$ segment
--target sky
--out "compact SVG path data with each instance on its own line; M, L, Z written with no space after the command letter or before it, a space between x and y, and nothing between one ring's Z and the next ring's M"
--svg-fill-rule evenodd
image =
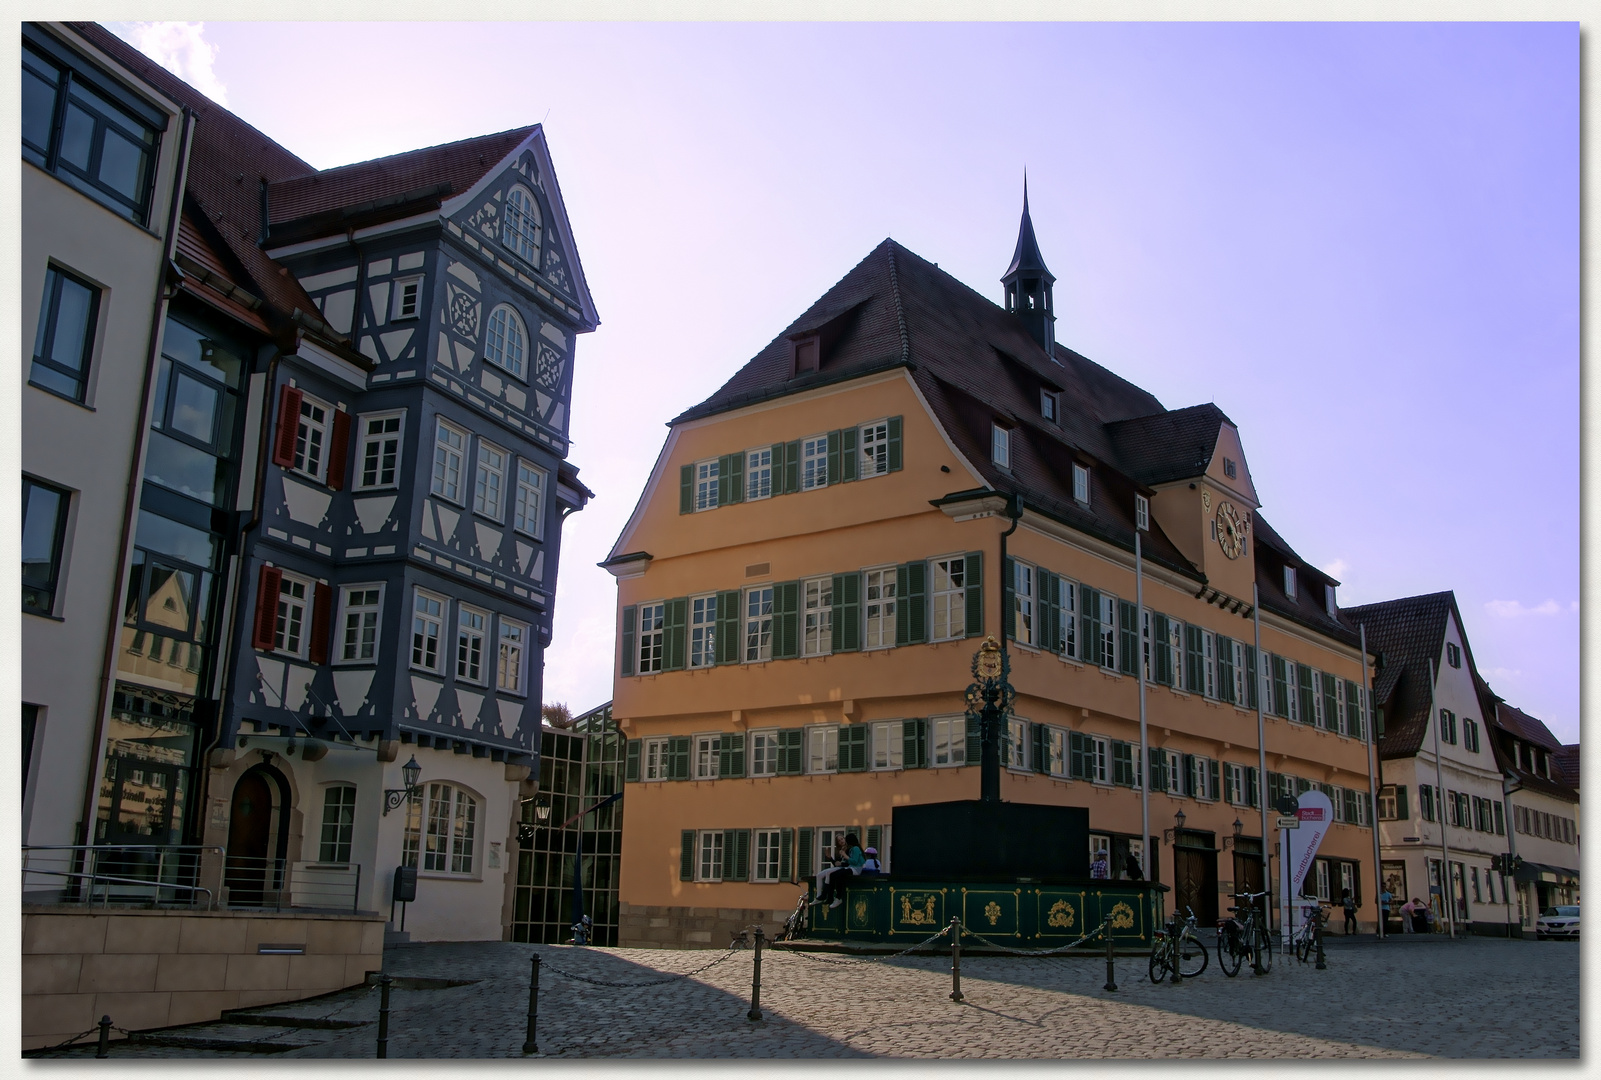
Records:
M566 523L544 697L582 712L611 698L616 583L600 568L642 490L673 415L705 398L887 236L995 300L1016 240L1025 169L1039 246L1056 277L1057 339L1177 407L1213 401L1238 425L1265 516L1304 558L1340 579L1342 606L1455 589L1476 663L1494 690L1569 742L1579 739L1580 673L1580 97L1578 24L1020 24L240 23L110 23L117 32L316 167L328 167L542 121L601 326L577 345L570 457L597 499Z

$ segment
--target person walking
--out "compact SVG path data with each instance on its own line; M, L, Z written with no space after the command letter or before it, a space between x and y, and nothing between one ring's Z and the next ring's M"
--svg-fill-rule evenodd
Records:
M1349 935L1357 934L1357 901L1352 895L1350 890L1342 890L1342 896L1341 900L1344 913L1344 934Z
M1417 898L1412 898L1402 905L1400 909L1402 928L1404 934L1416 933L1415 920L1420 907Z

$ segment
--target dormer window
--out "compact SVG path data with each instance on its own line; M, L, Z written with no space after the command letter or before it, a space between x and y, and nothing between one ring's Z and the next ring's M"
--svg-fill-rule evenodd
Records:
M1331 617L1337 615L1336 586L1329 584L1325 584L1324 591L1325 608L1327 612Z
M1225 476L1230 479L1237 479L1237 466L1234 460L1225 456L1223 459L1223 467Z
M1011 443L1011 430L999 423L993 423L992 428L992 460L998 466L1004 469L1010 469Z
M1073 498L1082 505L1088 505L1090 498L1090 472L1086 466L1075 462L1072 467L1073 483Z
M507 193L502 222L502 243L535 269L539 269L542 220L537 202L528 190L520 186L514 186Z
M1296 571L1294 567L1285 565L1283 575L1283 587L1286 596L1291 599L1296 599L1297 595L1296 580Z
M818 371L820 367L820 356L819 339L817 335L813 335L792 342L794 375L798 375Z
M1136 528L1142 531L1149 531L1149 506L1148 499L1143 495L1135 494Z
M423 278L419 276L396 280L394 285L392 321L417 318L419 314Z
M1450 643L1446 643L1446 657L1448 665L1454 668L1460 668L1461 664L1461 654L1460 649L1457 645Z
M1058 395L1053 391L1042 389L1040 409L1042 417L1046 420L1053 422L1058 422Z

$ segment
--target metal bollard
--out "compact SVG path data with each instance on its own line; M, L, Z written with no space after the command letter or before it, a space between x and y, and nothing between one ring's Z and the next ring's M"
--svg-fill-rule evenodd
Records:
M1110 927L1103 924L1102 932L1105 939L1106 953L1106 982L1102 989L1108 991L1116 991L1117 987L1115 982L1114 961L1114 943Z
M103 1015L98 1025L99 1029L99 1038L96 1056L97 1059L109 1058L109 1037L112 1023L108 1015Z
M960 947L961 925L959 916L952 916L950 931L952 942L952 975L953 989L949 996L951 1000L957 1003L962 1003L964 999L960 984L960 967L961 951Z
M376 1058L387 1059L388 1049L388 1028L390 1008L390 997L392 978L387 972L379 976L380 994L380 1002L376 1049Z
M761 1021L763 1017L760 1007L761 969L761 958L764 939L764 932L762 926L758 924L755 928L753 948L753 976L751 1006L747 1014L747 1019L751 1021Z
M536 953L532 958L532 966L527 1017L526 1037L522 1049L523 1054L537 1053L536 1032L538 997L541 959Z
M1315 969L1321 971L1327 969L1325 958L1323 934L1321 924L1315 928L1316 961Z

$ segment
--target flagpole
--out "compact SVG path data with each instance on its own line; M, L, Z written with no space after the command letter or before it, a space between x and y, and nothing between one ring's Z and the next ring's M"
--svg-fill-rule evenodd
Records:
M1376 733L1372 722L1370 674L1365 641L1365 623L1359 624L1361 657L1363 671L1362 700L1359 704L1358 715L1363 718L1366 729L1366 734L1370 798L1369 826L1372 833L1375 861L1375 896L1377 907L1377 938L1382 941L1386 936L1385 917L1382 895L1385 889L1383 878L1377 810L1377 787L1375 779Z
M1445 793L1439 746L1439 720L1435 704L1435 672L1434 659L1429 658L1430 682L1430 705L1429 722L1433 732L1434 752L1437 781L1434 799L1434 807L1439 828L1442 854L1441 881L1441 896L1446 913L1450 935L1454 941L1454 897L1451 886L1449 851L1446 835Z
M1265 722L1264 703L1261 684L1265 675L1271 677L1265 666L1261 646L1261 633L1258 586L1253 582L1252 609L1255 639L1254 643L1257 686L1252 688L1257 701L1257 726L1259 757L1258 796L1261 813L1261 856L1263 875L1263 890L1272 894L1268 841L1268 810L1267 777L1265 749ZM1263 904L1269 933L1272 928L1272 903Z
M1140 744L1140 755L1138 764L1141 798L1142 829L1141 838L1143 872L1146 883L1153 880L1153 855L1150 842L1148 742L1145 659L1144 655L1146 614L1143 603L1143 577L1141 531L1136 521L1135 537L1137 622L1141 641L1141 651L1137 659Z

